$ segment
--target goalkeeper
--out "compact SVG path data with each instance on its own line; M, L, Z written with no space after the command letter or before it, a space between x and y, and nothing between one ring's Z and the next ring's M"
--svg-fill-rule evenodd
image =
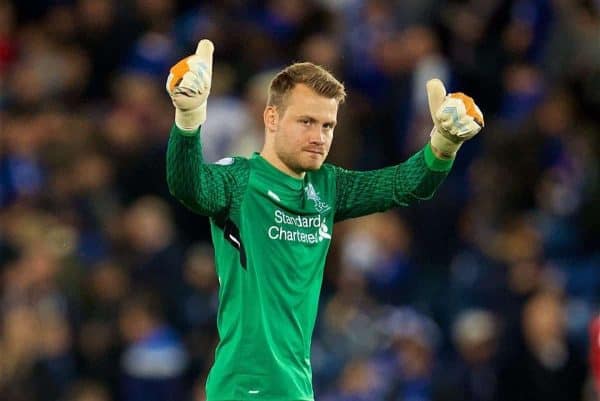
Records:
M296 63L280 71L272 81L268 90L268 101L264 111L265 141L262 151L249 158L225 158L214 164L202 163L200 128L206 119L206 106L211 84L213 44L207 40L201 40L195 53L172 67L166 86L175 108L175 123L171 130L167 153L167 179L171 193L192 211L210 217L211 232L215 250L216 271L220 285L217 325L220 339L206 385L207 401L239 401L246 400L287 401L314 400L310 359L311 338L316 318L324 266L335 222L410 204L431 197L450 170L456 153L463 141L474 136L483 127L483 116L471 98L460 93L447 95L440 80L430 80L427 85L429 104L434 125L429 143L402 164L377 170L361 172L347 170L324 163L332 142L338 109L346 96L344 86L323 68L310 63Z

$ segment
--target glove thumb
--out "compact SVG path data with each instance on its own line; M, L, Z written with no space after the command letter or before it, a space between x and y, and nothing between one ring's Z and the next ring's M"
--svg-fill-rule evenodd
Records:
M200 62L204 64L204 67L208 69L208 77L212 76L213 58L214 46L212 42L207 39L203 39L198 43L197 48L195 54L198 58Z
M427 92L428 98L428 102L431 116L435 126L436 120L436 112L438 111L446 97L446 90L441 80L436 78L428 81L426 85Z

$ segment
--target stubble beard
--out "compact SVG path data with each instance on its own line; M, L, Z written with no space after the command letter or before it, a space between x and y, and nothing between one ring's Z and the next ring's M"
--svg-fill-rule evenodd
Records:
M278 156L281 161L291 170L299 174L308 171L314 171L319 170L322 164L322 161L312 160L312 162L307 160L307 161L302 160L305 152L301 150L295 153L285 152L278 152Z

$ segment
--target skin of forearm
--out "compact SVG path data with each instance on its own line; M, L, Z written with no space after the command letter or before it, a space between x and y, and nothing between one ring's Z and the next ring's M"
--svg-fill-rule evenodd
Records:
M438 149L432 144L430 142L430 146L432 151L437 158L444 160L450 160L454 158L450 156L445 154Z

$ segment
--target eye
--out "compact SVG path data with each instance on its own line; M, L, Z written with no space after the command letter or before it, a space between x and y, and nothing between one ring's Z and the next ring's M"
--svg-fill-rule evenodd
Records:
M302 118L304 119L300 119L299 121L302 125L309 126L313 123L312 122L310 119Z

